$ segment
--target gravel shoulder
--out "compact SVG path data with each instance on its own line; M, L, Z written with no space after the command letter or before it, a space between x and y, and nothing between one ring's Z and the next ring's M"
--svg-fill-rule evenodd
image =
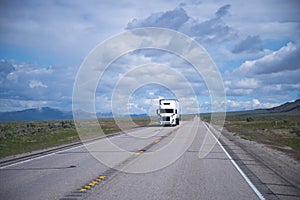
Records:
M232 157L247 175L256 186L264 195L266 199L300 199L300 161L290 155L286 152L271 147L270 145L258 143L254 141L242 139L241 137L236 134L215 126L214 127L210 126L211 131L218 135L218 131L222 133L219 138L226 150L230 153Z

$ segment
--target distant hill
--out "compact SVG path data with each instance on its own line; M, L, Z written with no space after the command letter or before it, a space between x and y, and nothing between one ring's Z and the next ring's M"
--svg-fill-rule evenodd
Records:
M299 99L292 102L288 102L279 106L273 108L267 109L266 110L273 113L273 112L276 113L281 112L279 113L286 112L300 112L300 99Z
M73 115L72 111L65 111L48 107L40 107L42 108L25 109L27 110L8 112L4 112L0 113L0 121L4 122L25 121L49 120L71 120L73 119ZM76 113L79 118L84 119L89 119L94 117L94 114L88 112L82 111L77 111ZM113 116L111 112L109 113L98 113L95 115L99 118L110 118Z
M47 107L43 107L41 108L36 108L19 111L9 112L0 113L0 121L26 121L45 120L60 120L73 119L73 117L72 112L64 111L58 110L60 109L55 109Z
M228 112L227 115L268 115L272 114L277 115L277 114L296 115L300 115L300 99L299 99L292 102L288 102L276 107L265 109L259 109L243 111Z

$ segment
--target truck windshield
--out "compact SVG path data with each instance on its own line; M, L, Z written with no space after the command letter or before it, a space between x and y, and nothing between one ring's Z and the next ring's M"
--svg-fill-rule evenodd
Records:
M174 113L174 109L160 109L160 113Z

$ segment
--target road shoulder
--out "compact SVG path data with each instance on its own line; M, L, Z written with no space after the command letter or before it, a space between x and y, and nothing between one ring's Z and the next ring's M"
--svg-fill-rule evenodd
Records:
M265 145L257 143L253 141L245 140L226 130L222 130L218 127L209 126L212 132L221 131L222 133L219 140L227 151L260 191L263 193L266 199L300 199L300 166L299 162L280 151L270 148Z

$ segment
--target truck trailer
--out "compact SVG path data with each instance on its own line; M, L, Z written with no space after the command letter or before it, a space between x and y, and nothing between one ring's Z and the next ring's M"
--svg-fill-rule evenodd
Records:
M157 109L158 121L160 125L175 125L173 126L179 125L180 117L180 108L179 101L176 99L160 99L159 102L159 109Z

